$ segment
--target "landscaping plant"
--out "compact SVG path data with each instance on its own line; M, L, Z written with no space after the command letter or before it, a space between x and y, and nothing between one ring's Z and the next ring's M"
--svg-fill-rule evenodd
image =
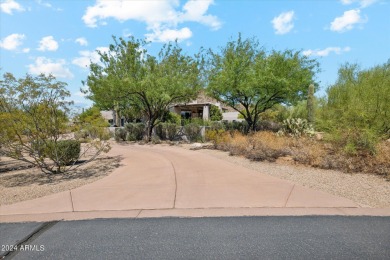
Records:
M97 157L100 153L108 151L110 147L104 140L96 139L90 140L80 148L80 143L72 138L71 131L73 128L70 123L69 118L69 107L71 103L66 100L71 94L65 89L66 83L58 81L52 76L46 76L42 74L35 77L28 75L23 78L17 79L10 73L6 73L0 81L0 119L1 123L0 134L0 141L1 153L14 159L19 160L40 168L44 173L64 173L75 167L79 167L82 163L78 163L82 157L84 163L89 162Z

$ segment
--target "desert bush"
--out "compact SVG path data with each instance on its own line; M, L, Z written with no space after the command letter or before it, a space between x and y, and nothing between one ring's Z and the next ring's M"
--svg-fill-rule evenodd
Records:
M46 158L50 159L54 164L57 168L57 173L61 173L61 167L69 165L77 161L80 157L81 145L79 141L75 140L59 140L55 141L51 140L39 141L35 141L31 143L32 151L33 154L30 153L30 155L39 157L42 161Z
M111 136L108 128L106 127L100 127L92 126L88 126L84 130L88 138L93 139L107 140L110 139Z
M378 144L376 150L377 151L375 157L375 167L374 172L377 174L383 175L388 177L389 179L390 177L390 143L389 141L385 141Z
M75 132L74 133L74 138L79 141L82 142L84 142L88 137L88 133L84 130L80 130Z
M125 129L127 133L126 136L126 140L129 141L137 141L142 140L144 135L145 125L142 123L128 123L125 125Z
M126 141L127 132L126 129L122 128L119 128L115 129L115 135L114 137L117 142L120 141Z
M215 147L215 148L222 143L226 142L226 134L225 130L221 129L207 129L205 133L205 140L213 143Z
M284 156L290 155L291 153L287 140L287 138L279 136L272 132L262 131L263 132L258 132L248 137L248 142L252 145L252 149L248 151L245 155L248 159L259 161L267 160L270 161L274 161L278 158Z
M223 146L229 153L231 155L244 155L253 148L252 144L251 144L246 136L238 132L236 132L233 137L232 137L229 132L229 136L227 138L227 145Z
M164 123L163 125L163 129L167 136L168 140L173 141L175 138L180 127L176 124L172 123Z
M159 136L155 135L153 135L151 139L151 142L154 144L160 144L161 142L161 140Z
M109 140L111 137L111 135L108 128L106 127L98 127L94 126L90 125L92 126L86 126L78 131L74 132L74 138L79 141L82 142L87 142L87 141L92 139Z
M326 146L319 142L315 140L308 138L303 137L292 140L289 145L291 150L291 154L294 161L307 165L311 165L315 167L325 168L330 169L338 165L335 158L327 157L327 153Z
M210 122L209 127L208 125L208 129L213 130L225 130L225 126L224 123L220 122L212 122L214 121Z
M264 131L253 133L248 135L244 135L237 131L232 135L228 131L207 129L206 134L206 139L213 142L215 148L224 151L229 151L230 155L235 155L244 156L251 160L260 161L264 160L273 161L280 157L289 156L297 163L325 169L340 170L346 172L362 172L383 175L390 179L390 148L389 141L384 141L380 142L375 145L375 153L370 153L368 148L371 149L370 136L366 137L357 136L349 137L360 147L357 153L351 153L345 149L345 145L349 142L348 136L351 136L348 132L335 138L331 139L332 135L324 140L317 140L303 136L297 138L289 136L279 136L274 133ZM366 150L361 151L362 147Z
M277 132L281 130L282 129L282 125L279 123L274 121L266 120L261 120L256 126L256 131L266 131Z
M380 139L371 131L367 129L349 128L341 130L337 129L326 135L326 140L345 152L346 154L351 155L365 154L374 155L376 152L376 147Z
M161 140L165 140L167 139L171 141L173 141L177 135L178 129L179 131L180 126L174 123L161 123L155 127L156 134Z
M81 144L76 140L60 140L56 142L48 142L48 144L45 150L45 154L46 153L48 158L49 158L55 162L59 165L63 166L68 165L78 160L79 156L80 158Z
M235 121L231 122L225 121L223 122L224 126L225 130L226 130L232 133L232 134L235 132L246 133L248 129L248 125L245 120L241 122L239 121Z
M154 129L155 129L155 134L162 140L166 139L166 135L164 131L163 130L163 123L159 123L161 124L156 125Z
M184 126L184 132L187 137L189 141L193 142L198 141L201 139L201 126L195 123L191 123Z

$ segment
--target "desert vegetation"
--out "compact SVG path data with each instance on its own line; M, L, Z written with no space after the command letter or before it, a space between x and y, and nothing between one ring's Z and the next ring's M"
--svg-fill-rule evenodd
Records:
M107 152L110 148L106 140L108 139L107 130L102 127L100 118L92 115L92 110L78 116L74 125L70 118L70 102L66 99L71 95L66 89L66 84L57 80L52 76L40 75L36 77L29 75L19 79L15 78L11 73L5 73L0 83L1 87L0 98L0 119L1 123L0 136L0 147L1 155L17 160L22 161L26 164L39 168L44 173L64 173L69 171L95 159L101 152Z
M340 66L336 82L328 87L323 97L314 96L320 85L315 76L320 70L320 63L294 50L265 50L255 38L243 39L239 33L237 38L229 41L217 50L202 50L192 56L185 54L177 42L164 45L156 56L147 52L147 42L131 37L127 40L115 37L107 52L98 52L101 61L90 64L90 72L84 84L83 91L95 105L71 119L69 115L69 93L65 88L65 83L57 81L51 76L26 77L17 80L11 73L6 73L1 83L1 100L0 115L3 126L0 133L1 150L6 156L27 162L49 172L63 172L67 169L78 165L85 150L95 149L98 154L109 149L106 141L112 136L118 141L138 141L149 142L174 141L185 135L189 142L211 141L214 148L228 151L233 155L242 155L252 160L263 160L274 161L279 158L289 158L298 163L328 169L338 169L348 172L364 172L390 176L390 147L390 62L363 70L356 64L344 64ZM222 122L222 112L216 107L210 107L210 122L199 119L184 119L168 110L175 104L188 102L195 99L201 91L239 113L242 122ZM100 110L115 110L117 120L126 117L127 124L110 135L107 129L107 124L100 114ZM201 136L202 128L206 128L205 136Z
M339 69L339 77L336 83L327 89L327 96L322 98L309 98L289 107L280 105L274 107L260 114L260 120L258 127L269 131L254 131L246 135L239 131L235 131L222 125L219 129L209 129L206 134L206 139L213 142L215 148L230 152L231 155L241 155L252 160L261 160L274 161L281 157L287 157L298 163L326 169L336 169L348 172L367 172L390 177L390 130L389 126L390 70L390 63L365 70L360 70L357 65L345 64Z

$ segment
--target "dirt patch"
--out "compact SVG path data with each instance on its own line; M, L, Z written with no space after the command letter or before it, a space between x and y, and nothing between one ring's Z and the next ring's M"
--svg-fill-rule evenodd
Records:
M121 165L120 161L123 159L119 156L110 156L102 155L94 161L87 164L83 165L76 169L70 171L65 174L47 174L43 173L37 168L32 168L28 165L15 160L3 158L0 163L0 205L12 204L18 202L37 198L56 193L76 188L95 181L106 176Z

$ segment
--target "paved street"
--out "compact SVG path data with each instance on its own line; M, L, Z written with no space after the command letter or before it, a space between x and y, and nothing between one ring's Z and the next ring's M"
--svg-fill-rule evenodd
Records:
M12 255L13 259L390 259L390 217L341 217L305 216L303 217L239 217L217 218L167 218L145 219L111 219L59 222L41 232L31 240L26 242L23 248L35 248L35 250L20 251ZM22 227L27 226L23 231L27 234L32 224L5 224L0 224L1 237L10 237L15 238L15 233L20 236Z

